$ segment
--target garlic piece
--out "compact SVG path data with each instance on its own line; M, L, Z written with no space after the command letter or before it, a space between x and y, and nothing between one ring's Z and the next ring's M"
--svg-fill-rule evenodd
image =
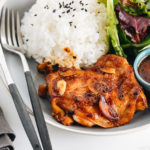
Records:
M64 80L59 80L57 83L57 87L59 90L59 94L62 95L65 93L66 87L66 81Z

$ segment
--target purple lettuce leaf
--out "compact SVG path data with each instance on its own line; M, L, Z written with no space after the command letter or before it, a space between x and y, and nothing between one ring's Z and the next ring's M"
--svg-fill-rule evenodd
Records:
M115 9L116 15L119 21L119 23L122 29L125 33L126 35L130 37L132 42L135 43L139 43L143 41L144 41L144 40L148 34L149 30L148 30L150 26L150 18L149 18L138 16L131 15L126 12L120 5L121 4L118 4Z

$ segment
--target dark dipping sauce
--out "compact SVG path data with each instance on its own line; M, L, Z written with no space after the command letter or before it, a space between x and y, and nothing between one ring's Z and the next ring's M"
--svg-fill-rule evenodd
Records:
M146 81L150 83L150 55L148 56L144 59L142 61L139 66L138 71L140 76Z

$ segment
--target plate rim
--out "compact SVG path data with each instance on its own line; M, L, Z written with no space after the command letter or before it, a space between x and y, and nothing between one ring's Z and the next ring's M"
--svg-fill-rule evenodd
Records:
M117 131L109 132L110 131L103 132L99 132L95 133L97 132L88 131L84 131L80 130L81 131L74 129L67 128L69 127L64 125L62 126L58 125L60 124L56 125L57 124L53 123L44 117L47 125L49 125L53 127L61 129L67 131L78 134L78 133L83 135L98 136L110 136L117 135L126 134L130 132L134 132L145 129L146 127L150 127L150 123L148 123L144 125L136 127L130 129L126 129L121 131ZM26 106L26 110L27 108L28 113L34 117L33 111L25 104ZM107 130L106 128L105 130Z

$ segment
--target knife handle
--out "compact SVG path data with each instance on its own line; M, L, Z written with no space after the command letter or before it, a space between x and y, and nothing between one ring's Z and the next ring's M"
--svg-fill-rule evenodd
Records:
M25 74L26 79L29 93L30 97L33 110L35 118L35 119L39 133L40 137L44 150L52 150L52 148L48 132L44 118L40 103L38 94L37 93L33 80L32 76L30 71L26 71Z
M8 85L8 86L13 99L15 105L20 118L23 126L25 130L31 144L33 148L33 150L42 150L41 145L40 147L40 143L39 141L35 130L30 117L28 113L25 108L25 106L23 102L22 98L15 84L13 83L11 84Z

